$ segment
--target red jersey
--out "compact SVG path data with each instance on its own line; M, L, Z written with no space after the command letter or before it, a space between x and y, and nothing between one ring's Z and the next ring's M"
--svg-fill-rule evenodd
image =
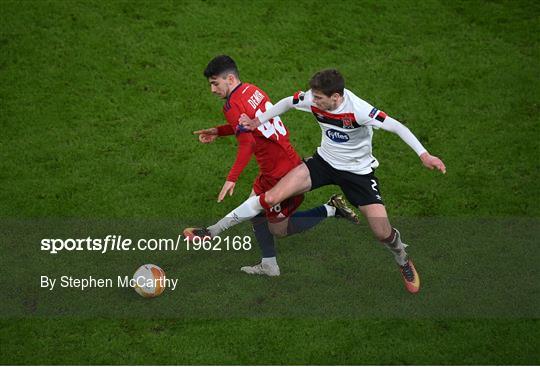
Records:
M301 162L300 156L296 152L290 143L288 131L279 117L271 119L254 131L247 131L237 122L243 112L252 119L264 112L272 106L269 98L265 92L253 85L241 82L230 94L223 108L223 112L228 124L217 128L219 135L226 135L235 134L239 144L236 160L228 175L227 180L235 182L251 158L254 153L260 169L261 175L277 179L282 177Z

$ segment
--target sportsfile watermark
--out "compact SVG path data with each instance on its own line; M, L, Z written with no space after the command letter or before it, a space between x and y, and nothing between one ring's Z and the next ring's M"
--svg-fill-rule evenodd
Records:
M4 286L0 317L62 316L143 318L147 317L204 318L288 317L381 318L538 318L540 310L539 256L535 240L540 236L540 220L535 218L393 218L392 224L399 230L420 278L421 288L418 294L410 295L405 288L400 270L392 253L372 237L368 223L364 221L357 225L331 218L312 229L289 237L276 239L273 243L280 274L270 277L259 272L262 252L250 222L241 223L215 238L187 240L183 229L214 223L212 218L176 220L90 220L84 219L0 220L0 243L3 263L10 280ZM493 269L508 269L495 274ZM163 283L147 284L161 279Z
M102 253L106 253L110 251L178 251L182 250L189 251L249 251L252 247L252 238L249 236L218 236L211 238L207 238L196 237L192 238L180 235L175 238L144 238L134 239L118 234L110 234L103 237L69 238L43 238L40 242L40 250L52 254L57 254L63 251L71 252L74 251L88 251Z

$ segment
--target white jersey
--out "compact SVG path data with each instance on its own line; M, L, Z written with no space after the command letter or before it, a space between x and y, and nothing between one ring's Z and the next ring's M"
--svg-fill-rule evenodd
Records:
M380 164L372 153L372 145L373 127L379 128L387 117L385 113L377 109L345 88L343 95L344 99L340 106L332 111L323 111L315 106L311 91L296 93L293 97L293 105L295 109L313 113L322 131L321 145L317 149L317 153L328 163L336 169L357 174L368 174Z

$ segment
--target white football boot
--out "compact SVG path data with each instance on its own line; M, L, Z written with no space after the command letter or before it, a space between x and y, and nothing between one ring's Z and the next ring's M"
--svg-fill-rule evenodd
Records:
M248 274L254 274L272 276L279 276L280 274L280 270L278 265L277 264L273 264L263 263L262 262L258 264L253 266L245 266L240 269L242 271Z

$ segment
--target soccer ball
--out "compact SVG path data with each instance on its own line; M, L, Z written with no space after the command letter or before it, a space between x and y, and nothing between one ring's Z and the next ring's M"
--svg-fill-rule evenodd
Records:
M135 273L132 280L135 291L143 297L148 298L158 297L165 289L165 282L166 276L163 270L158 266L151 264L145 264L138 268Z

